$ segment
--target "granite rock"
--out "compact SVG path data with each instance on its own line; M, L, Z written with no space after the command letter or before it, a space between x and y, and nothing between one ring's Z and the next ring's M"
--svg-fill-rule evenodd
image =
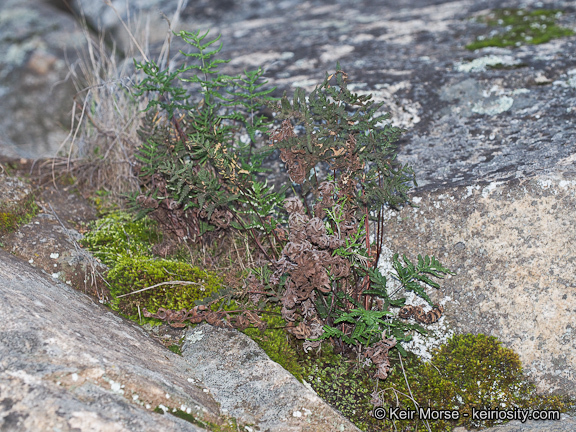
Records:
M513 421L507 424L485 429L484 432L571 432L576 430L576 418L566 415L562 415L560 420L532 421L521 422L519 421ZM467 428L459 427L452 432L468 432Z
M324 403L311 388L304 387L297 379L279 365L271 360L255 342L236 330L220 329L204 324L192 329L188 330L182 350L183 356L199 379L211 390L211 394L220 405L223 412L249 424L258 424L262 430L278 432L315 431L359 431L349 421Z
M0 3L0 154L16 157L33 157L54 156L67 137L71 119L71 112L75 90L69 78L69 67L78 57L78 51L84 38L73 17L55 8L48 3L37 0L5 0Z
M184 360L151 339L138 327L122 319L103 306L65 284L58 282L4 251L0 249L0 315L5 318L0 325L0 429L15 431L63 430L152 431L156 430L199 431L203 429L171 415L161 415L151 411L161 406L189 411L198 420L221 424L219 406L201 385L192 383L190 368Z
M457 274L441 282L442 288L431 293L434 301L444 305L446 322L438 323L434 328L446 327L457 333L482 333L499 337L504 345L515 350L519 355L525 370L535 381L539 390L545 392L555 391L576 396L576 345L573 317L576 307L576 242L576 216L573 210L576 204L576 173L571 170L524 179L496 182L480 185L445 187L414 192L410 197L416 207L406 207L398 212L389 211L386 226L386 246L392 251L415 258L417 253L433 255Z

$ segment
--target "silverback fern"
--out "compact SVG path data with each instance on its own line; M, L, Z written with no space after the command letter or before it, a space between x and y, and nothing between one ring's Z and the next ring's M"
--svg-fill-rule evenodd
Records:
M377 365L376 377L385 379L389 368L388 351L394 348L405 354L399 342L410 340L410 331L426 332L423 327L403 321L393 310L404 306L405 298L390 298L385 278L377 269L382 243L384 208L408 202L406 193L415 182L412 169L397 163L395 142L403 130L387 124L380 126L390 115L378 112L383 105L347 90L348 76L339 68L307 97L302 89L296 89L292 102L285 96L279 102L268 97L269 90L261 90L257 82L263 72L247 73L244 78L218 74L218 65L224 61L213 58L222 48L209 49L218 39L204 43L207 34L180 32L180 36L197 52L184 54L199 63L183 67L172 73L160 71L154 63L136 64L149 76L138 86L141 92L153 92L158 95L149 105L153 121L145 134L146 142L140 153L143 187L147 192L135 197L136 202L182 237L200 238L211 230L238 230L250 237L264 259L258 277L250 278L246 287L249 301L236 317L229 311L214 311L207 306L218 298L213 295L188 311L145 311L146 316L178 321L198 322L203 320L228 326L267 328L254 312L262 313L267 302L279 302L290 333L300 339L305 339L304 348L318 347L322 340L330 338L341 352L354 352ZM403 256L403 264L394 256L396 276L405 290L413 291L434 307L425 291L424 286L440 287L429 276L441 277L451 272L433 257L419 257L417 266ZM276 149L285 165L296 195L286 200L259 180L262 159ZM199 101L194 103L192 95L173 83L178 80L198 85ZM268 132L271 148L260 152L255 145L256 135ZM264 105L275 113L279 126L257 113ZM376 233L370 232L370 222L376 223ZM239 137L244 131L248 137L245 142ZM371 233L377 240L371 245Z

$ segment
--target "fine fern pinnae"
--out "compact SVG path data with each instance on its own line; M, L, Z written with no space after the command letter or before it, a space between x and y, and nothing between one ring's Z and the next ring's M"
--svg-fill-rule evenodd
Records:
M289 331L299 339L305 339L304 348L318 347L323 339L337 340L341 351L355 350L377 366L375 377L385 379L389 369L388 350L395 348L405 354L400 342L409 341L411 331L426 332L422 326L399 320L389 308L404 306L405 298L392 298L386 286L387 280L376 267L383 239L377 239L375 251L371 246L368 220L377 214L378 236L382 236L382 212L384 208L407 202L407 190L415 183L413 170L396 162L394 143L403 131L388 124L381 128L377 126L389 117L378 112L382 105L374 103L370 97L353 94L347 87L347 74L338 67L337 71L327 77L308 97L302 89L296 89L292 102L285 96L278 102L267 103L283 123L271 132L272 146L279 150L291 180L299 186L300 196L288 199L284 205L289 214L289 240L276 263L276 271L270 280L279 282L285 276L282 315L290 324ZM420 283L438 288L438 284L426 275L441 277L451 272L432 257L420 257L416 267L404 256L405 268L394 256L394 269L403 289L412 291L432 303ZM332 174L323 178L319 175L321 166Z
M188 44L192 52L182 53L192 63L182 66L173 72L162 71L153 63L135 63L148 75L138 87L140 95L153 92L157 96L151 100L147 109L166 119L168 124L159 122L154 130L148 132L148 137L138 157L144 167L141 171L143 185L147 192L134 198L144 210L161 220L169 220L179 236L202 237L205 232L226 229L230 227L247 232L253 237L263 234L270 242L275 224L269 221L284 196L282 191L276 192L264 182L257 180L262 173L261 163L272 150L256 151L255 144L257 137L265 132L270 122L265 116L258 114L262 107L261 100L272 100L268 95L274 89L262 89L262 69L246 72L244 76L231 76L220 74L217 67L229 61L215 58L222 48L222 44L213 48L220 38L207 40L208 33L182 31L176 34ZM196 99L178 82L187 83L198 88ZM265 256L268 250L255 238ZM248 138L242 139L243 131Z
M269 97L270 90L263 89L261 69L235 77L219 74L218 66L226 61L213 58L223 47L211 48L220 38L205 42L208 33L178 33L196 52L184 54L198 64L183 66L170 75L153 68L140 91L158 93L158 98L148 109L162 109L169 123L153 130L139 156L146 168L142 170L144 184L149 192L136 197L140 204L165 219L186 235L203 236L206 232L232 228L248 234L268 262L260 271L250 271L245 289L248 298L264 311L265 302L280 302L288 331L303 342L304 350L319 346L323 340L332 340L342 353L353 352L376 365L375 377L385 380L389 367L388 351L395 348L403 354L402 342L410 340L412 331L426 333L422 325L405 322L393 309L404 307L405 299L388 292L387 281L376 266L382 245L382 213L385 208L408 202L407 191L416 184L413 171L397 162L395 142L403 130L387 124L379 126L389 118L369 96L354 94L347 89L348 75L339 68L307 96L303 89L296 89L291 102L285 95L279 102ZM441 277L451 272L432 257L419 257L416 266L405 257L403 266L395 255L394 272L403 290L414 292L432 305L424 287L440 287L431 277ZM265 181L260 181L263 157L277 149L298 195L284 200L284 191L274 192ZM204 318L214 322L222 318L228 325L256 325L256 315L245 310L229 311L209 312L205 304L185 313L165 315L197 322ZM170 81L175 79L199 86L200 101L196 102ZM271 145L264 151L255 148L256 137L269 134ZM273 111L281 124L276 126L258 112L265 106ZM376 245L370 243L369 221L377 221Z

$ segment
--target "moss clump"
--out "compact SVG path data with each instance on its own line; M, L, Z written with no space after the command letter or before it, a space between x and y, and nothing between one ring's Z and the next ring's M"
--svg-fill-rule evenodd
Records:
M108 266L112 267L123 257L127 257L152 256L152 246L161 241L162 237L156 227L156 223L148 218L145 218L138 221L134 221L132 216L125 212L117 211L109 214L93 223L91 227L91 231L87 233L81 243L93 252L95 256Z
M12 204L5 202L0 202L0 237L16 230L20 226L30 222L33 217L38 213L39 208L36 203L33 195L31 194L16 203Z
M216 292L221 288L222 280L212 273L207 272L183 262L167 259L148 258L144 256L133 256L121 255L115 263L114 267L108 272L107 279L110 285L109 289L114 299L112 303L113 307L133 319L139 319L139 311L145 308L152 313L156 313L159 308L177 310L194 308L196 302ZM194 283L190 284L161 285L151 289L124 297L118 298L120 296L168 281L185 281Z
M565 411L573 406L574 401L556 396L541 396L536 393L534 385L528 381L523 372L521 362L517 354L510 349L503 347L494 336L465 334L455 336L435 352L430 364L426 364L423 371L426 378L425 387L427 395L437 406L459 410L461 414L469 412L470 417L462 417L458 424L469 427L489 427L502 422L489 420L474 420L471 415L472 408L480 409L505 410L517 408L524 409L544 409Z
M136 221L126 212L117 211L109 214L95 222L83 240L83 244L98 258L110 268L106 278L109 285L112 308L119 311L131 319L143 322L158 322L155 319L142 319L143 307L154 314L161 308L177 310L194 308L196 300L201 300L213 294L221 288L222 280L213 273L204 271L183 261L171 259L161 259L153 256L152 247L162 239L155 222L147 218ZM124 297L120 296L163 283L157 287ZM164 284L171 281L180 281L193 282L190 284Z
M181 409L157 406L152 412L163 415L166 413L172 415L211 432L235 432L239 430L239 425L236 419L232 418L225 419L226 423L221 424L217 424L200 420L193 415L186 412Z
M529 12L525 10L508 8L495 10L489 14L478 19L486 23L491 27L497 27L501 30L494 30L490 32L489 36L484 35L478 36L474 42L466 45L466 49L473 50L486 47L498 47L519 46L525 44L539 44L544 43L556 38L574 35L574 31L568 28L564 28L556 25L555 20L563 13L558 10L550 10L542 9Z
M340 356L313 359L307 368L305 375L317 393L333 406L339 410L364 431L399 430L445 432L459 426L470 428L489 427L503 422L489 420L479 421L462 415L471 412L472 407L479 409L545 409L566 412L574 408L576 402L573 398L550 395L543 396L536 393L534 385L529 382L522 371L521 363L516 353L502 346L496 338L483 335L456 335L434 352L431 362L425 363L414 355L392 361L393 366L387 379L378 383L368 378L366 372ZM398 407L402 410L414 410L418 407L435 410L458 410L461 418L456 421L439 420L424 422L415 415L413 420L377 420L369 414L372 412L371 397L386 410Z

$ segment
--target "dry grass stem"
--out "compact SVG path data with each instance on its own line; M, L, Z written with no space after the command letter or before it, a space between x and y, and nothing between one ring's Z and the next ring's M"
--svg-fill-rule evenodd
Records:
M117 296L116 297L116 298L120 298L139 293L161 286L166 285L195 285L202 286L202 284L194 282L188 281L170 281L166 282L163 282L135 291L125 294Z

